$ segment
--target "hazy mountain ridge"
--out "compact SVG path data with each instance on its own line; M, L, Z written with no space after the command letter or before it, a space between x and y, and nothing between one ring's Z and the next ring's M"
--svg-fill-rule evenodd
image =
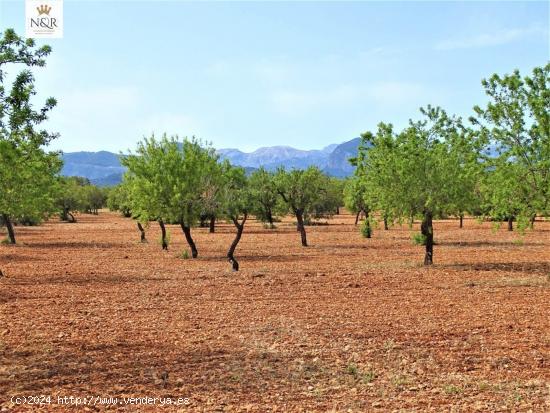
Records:
M329 156L327 163L324 168L324 171L331 176L341 177L345 177L353 174L355 167L349 163L349 159L357 156L358 150L361 140L361 138L356 138L336 146Z
M121 181L125 168L120 163L119 155L105 151L97 152L83 152L63 153L62 158L64 163L61 174L67 176L79 176L84 177L97 184L103 186L114 185Z
M306 168L310 166L317 166L331 176L344 177L353 173L354 168L349 164L348 158L356 156L360 138L356 138L341 144L331 144L320 150L301 150L286 146L263 147L249 153L231 148L216 150L221 159L228 159L232 164L245 167L250 172L262 166L268 170L273 171L280 167L289 169L296 168ZM120 163L120 155L105 151L97 152L80 152L64 153L62 157L64 164L61 174L67 176L80 176L88 178L91 182L100 186L110 186L120 183L125 169Z
M321 150L301 150L286 146L274 146L272 147L262 147L252 152L248 153L233 149L221 149L217 151L221 159L228 159L232 164L257 168L261 166L269 170L274 170L281 166L289 168L306 168L312 165L316 165L323 169L330 154Z

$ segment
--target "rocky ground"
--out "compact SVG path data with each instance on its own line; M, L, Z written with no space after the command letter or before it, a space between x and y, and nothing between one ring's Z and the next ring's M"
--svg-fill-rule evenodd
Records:
M169 252L160 251L158 226L153 224L146 232L150 243L140 244L135 222L104 211L98 216L80 215L75 225L53 220L40 227L17 228L19 246L0 245L0 347L0 411L111 411L247 411L446 412L550 411L550 222L537 222L524 236L467 219L462 230L454 220L435 222L435 266L424 268L422 247L413 245L409 227L377 228L371 240L362 238L350 215L337 216L326 225L307 227L310 247L302 248L290 217L272 231L251 220L236 251L242 270L234 274L224 257L235 229L224 222L213 235L205 229L194 229L200 258L183 259L184 239L179 227L170 226L171 241ZM88 402L77 409L68 401L71 396ZM130 404L126 397L142 398L140 405Z

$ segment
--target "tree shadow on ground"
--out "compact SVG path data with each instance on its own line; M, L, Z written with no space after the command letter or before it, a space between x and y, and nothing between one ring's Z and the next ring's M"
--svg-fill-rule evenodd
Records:
M44 342L23 343L16 348L5 347L0 356L0 363L4 367L0 372L0 392L5 395L36 394L56 394L62 389L69 395L86 391L104 397L130 397L191 397L195 394L204 392L225 394L231 397L234 393L261 392L266 384L288 378L292 373L288 367L292 360L289 356L249 345L245 347L238 345L238 349L211 348L206 345L196 345L190 350L177 348L168 341L155 340L156 344L152 349L150 341L136 342L92 342L79 339L68 341L56 338ZM307 378L295 377L305 385ZM100 340L109 338L102 336Z
M39 261L43 261L44 259L42 257L38 256L23 255L23 254L19 255L11 254L0 254L0 262L28 262L32 261L34 262Z
M58 249L87 249L100 248L105 249L122 247L129 246L134 246L134 243L116 242L100 242L92 241L88 242L70 241L63 242L33 242L25 245L30 248Z
M152 283L172 280L172 278L166 277L148 277L144 276L140 277L132 276L102 275L73 275L69 274L64 276L42 276L30 279L11 280L10 285L65 285L82 285L105 284L111 284L115 286L120 284L129 283Z
M235 257L241 264L245 262L262 262L266 263L273 262L281 263L290 262L304 262L309 259L307 255L298 254L278 255L249 255L245 254L241 255L238 251L235 253ZM222 262L227 261L227 258L224 254L219 256L200 256L196 259L199 261Z
M502 272L525 273L535 275L535 274L546 275L550 273L550 262L527 262L523 263L513 262L507 263L485 263L463 264L455 264L441 265L448 268L466 271L493 271Z
M441 241L437 243L442 246L470 247L481 247L485 246L494 247L511 247L534 246L543 246L543 243L529 242L520 242L516 243L513 241Z

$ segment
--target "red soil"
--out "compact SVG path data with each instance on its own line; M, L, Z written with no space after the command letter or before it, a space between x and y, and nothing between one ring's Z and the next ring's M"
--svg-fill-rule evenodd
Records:
M216 411L452 411L550 411L550 222L539 222L523 236L468 219L460 230L457 221L435 221L435 266L424 269L422 247L412 245L409 227L377 228L370 240L362 238L350 215L337 216L325 226L307 227L310 247L303 249L290 218L271 231L253 221L248 223L236 254L242 270L234 274L224 257L235 232L233 225L219 225L215 234L208 234L206 229L194 229L200 258L193 260L179 257L186 246L180 229L172 225L170 251L162 252L158 243L159 229L154 223L147 231L149 244L140 244L135 222L104 211L99 216L81 215L76 225L51 221L41 227L17 228L19 246L0 245L0 267L6 276L0 279L0 410L21 411L37 409L29 404L13 405L11 396L52 396L39 410ZM57 396L146 397L188 397L190 404L175 407L145 406L59 406Z

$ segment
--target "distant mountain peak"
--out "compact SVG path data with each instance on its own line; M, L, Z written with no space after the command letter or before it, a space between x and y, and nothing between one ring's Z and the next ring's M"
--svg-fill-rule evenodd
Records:
M249 172L261 166L269 170L275 170L280 167L288 169L296 168L301 169L311 166L317 166L331 176L344 177L353 173L353 167L349 163L348 158L355 156L360 142L360 137L355 139L339 144L331 144L320 150L302 150L283 145L259 148L251 152L244 152L235 148L224 148L216 151L221 159L228 159L232 164L245 167ZM81 176L89 179L93 182L103 186L114 185L120 182L125 169L120 163L119 155L105 151L97 152L80 152L64 153L62 156L64 163L62 175L71 176Z

